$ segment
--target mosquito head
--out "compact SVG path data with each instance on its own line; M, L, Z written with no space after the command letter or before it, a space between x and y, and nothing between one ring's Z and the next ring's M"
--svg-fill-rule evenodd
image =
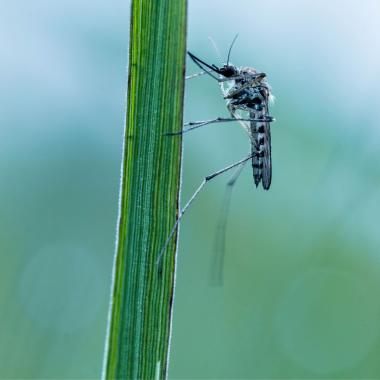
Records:
M218 73L222 75L227 78L235 76L238 74L237 69L236 67L230 64L227 64L222 67L218 69Z
M194 55L190 52L188 52L188 54L195 64L197 64L201 69L205 71L211 76L216 79L219 79L213 75L212 76L212 72L214 72L227 78L235 76L238 72L236 67L230 64L226 64L220 68L213 64L212 65L208 64L199 58Z

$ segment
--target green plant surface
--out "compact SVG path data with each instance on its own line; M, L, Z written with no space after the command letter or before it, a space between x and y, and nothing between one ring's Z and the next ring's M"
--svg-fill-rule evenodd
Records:
M131 6L131 18L127 109L119 218L118 225L116 255L114 266L111 307L108 326L103 373L103 379L142 379L163 378L167 377L168 350L170 337L175 271L176 236L171 240L160 266L155 262L178 215L182 142L181 137L164 137L165 132L177 132L182 130L184 81L186 46L186 0L171 1L167 0L133 0Z

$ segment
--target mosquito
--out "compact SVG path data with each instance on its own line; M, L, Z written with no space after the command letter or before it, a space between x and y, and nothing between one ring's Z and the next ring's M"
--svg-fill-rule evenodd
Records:
M209 64L190 52L187 53L191 59L202 71L196 74L186 77L187 80L206 74L218 82L231 117L218 117L214 119L185 123L182 132L166 133L170 136L182 135L198 128L214 123L239 122L248 135L250 143L250 151L248 156L228 166L205 177L199 186L179 213L178 217L157 259L157 263L159 263L184 214L208 182L218 176L236 167L235 173L227 184L226 204L222 211L222 216L219 231L220 236L224 234L229 206L231 190L247 162L251 161L255 186L258 187L261 183L263 190L269 190L271 184L272 174L271 143L270 124L275 119L269 115L269 105L273 100L271 88L266 79L266 74L250 67L237 67L230 62L230 56L232 48L238 36L236 35L231 44L229 49L226 63L219 67L214 64ZM219 250L224 251L224 235ZM218 266L223 266L223 258L219 258Z

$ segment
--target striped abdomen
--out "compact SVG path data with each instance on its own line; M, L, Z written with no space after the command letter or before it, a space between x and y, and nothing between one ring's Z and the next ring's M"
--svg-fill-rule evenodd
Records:
M252 160L253 175L256 188L262 181L262 185L265 190L269 189L271 182L272 171L271 158L271 146L270 123L268 122L251 121L251 150L253 155ZM268 117L267 106L259 110L251 110L250 114L250 118L255 119L255 120Z

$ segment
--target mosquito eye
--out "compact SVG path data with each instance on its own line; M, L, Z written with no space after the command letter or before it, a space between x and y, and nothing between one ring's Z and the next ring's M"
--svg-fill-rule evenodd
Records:
M225 66L219 71L226 77L230 77L235 75L235 69L233 67L229 66Z

